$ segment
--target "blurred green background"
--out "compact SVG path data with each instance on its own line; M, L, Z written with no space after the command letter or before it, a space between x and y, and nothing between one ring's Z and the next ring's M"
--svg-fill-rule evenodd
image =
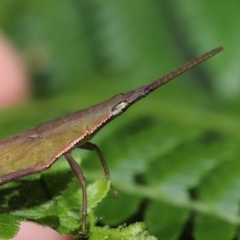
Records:
M47 0L35 1L0 0L0 17L1 31L13 44L27 61L32 82L33 90L32 98L26 103L13 109L0 111L1 138L46 120L54 118L73 111L85 108L105 100L118 93L129 91L156 79L195 57L221 45L225 48L223 52L158 90L135 106L96 136L93 141L98 144L104 153L112 173L112 181L120 194L120 199L117 203L110 198L103 201L96 210L96 215L103 217L103 223L115 226L127 222L145 221L150 233L161 239L238 239L236 231L240 219L238 215L240 195L239 131L240 75L239 61L240 55L239 41L240 3L236 0L230 1L175 1L153 0L125 1L101 1L97 0L83 1L72 0L66 1ZM87 179L94 180L102 177L102 171L94 155L81 152Z

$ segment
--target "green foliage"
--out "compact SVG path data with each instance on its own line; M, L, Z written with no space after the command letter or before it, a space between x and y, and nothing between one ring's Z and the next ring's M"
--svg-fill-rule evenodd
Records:
M239 96L239 51L238 44L240 36L238 29L239 18L237 1L232 2L200 1L125 1L73 1L33 1L1 0L0 5L0 24L5 33L28 60L34 83L35 93L33 101L15 109L0 112L1 138L46 120L57 117L72 111L85 108L105 100L118 93L127 91L151 81L196 56L220 45L225 46L225 51L187 74L158 90L104 128L93 140L102 149L111 172L111 182L119 193L119 199L113 199L108 181L100 180L103 176L102 168L95 154L77 150L73 151L75 158L82 159L81 165L88 183L88 202L90 239L154 239L153 235L158 239L188 239L205 240L209 239L228 240L239 238L240 163ZM17 232L21 221L26 220L49 226L60 232L76 236L81 223L81 187L71 172L67 163L61 159L45 172L27 177L0 187L0 239L11 239Z
M58 167L58 174L54 179L55 181L50 181L54 176L50 171L46 174L50 176L46 176L42 175L40 179L25 181L16 186L6 188L5 190L1 191L1 196L4 196L1 203L0 214L0 237L6 239L13 237L16 233L18 229L18 226L21 220L30 220L39 224L52 227L62 234L70 234L74 236L78 235L80 224L79 219L81 211L80 209L81 205L81 189L76 181L72 181L64 187L62 185L62 181L57 181L55 180L64 175L59 172L60 167ZM102 200L108 191L110 186L109 181L103 180L99 180L93 184L89 185L87 190L88 194L88 214L91 214L92 209ZM89 217L91 220L90 225L95 225L95 218ZM65 174L64 180L69 180ZM10 213L12 215L7 215L6 213ZM67 190L60 190L64 188Z
M104 228L97 227L93 227L94 231L94 233L90 233L90 239L95 240L101 239L116 240L140 240L138 239L147 240L157 240L157 238L150 236L148 232L146 231L146 227L144 223L136 223L134 224L127 226L129 227L120 226L116 229L111 229L106 227Z

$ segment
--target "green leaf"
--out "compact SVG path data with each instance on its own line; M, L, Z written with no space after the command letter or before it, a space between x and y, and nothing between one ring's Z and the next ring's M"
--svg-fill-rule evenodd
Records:
M146 211L145 214L145 220L148 227L149 225L149 230L153 235L158 236L159 239L166 239L170 240L173 239L177 239L178 237L182 232L186 222L188 219L190 215L190 211L188 209L176 207L173 206L163 202L151 202L148 206ZM159 215L161 215L161 219L160 220Z
M104 201L102 201L96 209L95 212L96 216L98 216L100 222L103 224L107 223L112 226L117 226L125 221L126 219L131 218L131 216L137 213L142 200L142 198L141 197L129 194L125 194L124 192L119 193L118 198L114 199L111 193L112 192L110 192Z
M94 229L94 233L90 233L90 240L106 239L113 240L140 240L138 239L147 240L156 240L157 238L150 236L148 232L146 231L146 227L144 223L136 223L127 227L121 226L120 226L116 229L110 229L106 227L104 228L95 227Z
M233 239L236 234L237 230L237 226L228 222L222 220L213 216L209 216L200 214L196 217L195 222L195 229L194 236L197 238L195 239L204 240L217 239L222 240L229 239Z
M17 233L19 230L20 220L21 222L22 218L17 218L13 216L6 214L2 213L4 214L0 214L0 237L2 240L9 239L13 238Z
M52 192L47 192L47 185L53 185L58 188L54 182L50 183L46 182L45 188L41 190L41 181L25 181L14 190L10 188L9 190L2 191L1 196L4 196L5 201L1 205L0 212L1 218L0 225L0 238L8 238L12 237L16 234L19 227L20 221L32 221L42 225L50 226L62 234L71 234L77 237L81 222L81 191L80 184L74 179L76 181L72 181L68 184L67 189L59 193L56 196L52 195L50 202L45 196L51 197ZM104 180L100 180L88 186L87 190L88 196L88 212L89 214L106 195L109 189L110 185L109 181ZM31 198L29 198L29 193L35 189L39 189L33 193ZM8 229L8 236L4 230L3 232L1 229ZM90 223L94 226L95 220ZM6 215L7 211L10 215Z

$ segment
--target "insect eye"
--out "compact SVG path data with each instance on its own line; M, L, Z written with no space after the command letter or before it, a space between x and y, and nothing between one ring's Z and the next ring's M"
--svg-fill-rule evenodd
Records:
M112 109L112 114L113 116L117 115L123 111L126 107L128 104L128 102L127 101L123 101L115 105Z

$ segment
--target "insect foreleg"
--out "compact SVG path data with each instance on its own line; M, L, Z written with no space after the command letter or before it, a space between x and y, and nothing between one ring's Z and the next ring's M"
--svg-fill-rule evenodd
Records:
M77 144L76 147L88 150L95 151L97 154L100 160L104 171L105 177L105 178L109 180L110 179L110 175L108 167L104 157L101 151L97 145L90 142L87 142L83 144L78 146ZM117 198L118 197L118 193L117 192L114 188L112 184L111 183L111 188L113 192L114 198Z
M81 183L82 187L82 230L81 234L83 234L83 235L87 233L86 228L87 209L87 195L86 186L86 182L85 178L81 169L77 163L71 155L71 153L67 152L69 153L65 153L64 155L68 162L72 170L79 181Z

